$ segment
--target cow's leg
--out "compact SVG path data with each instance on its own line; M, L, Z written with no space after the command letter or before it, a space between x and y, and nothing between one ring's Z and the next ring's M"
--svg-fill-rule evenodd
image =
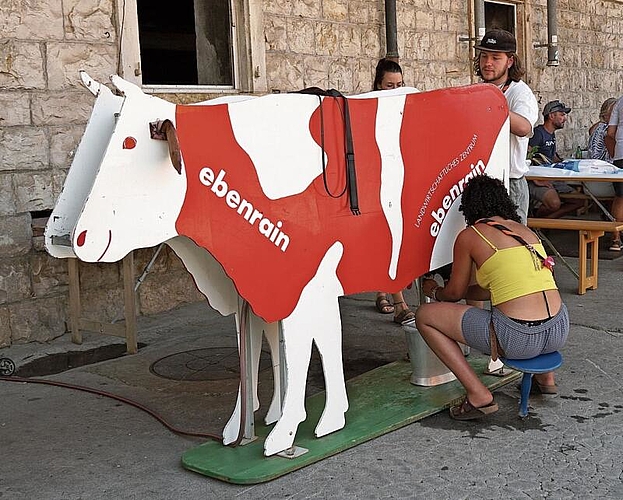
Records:
M251 380L248 381L247 387L253 394L253 413L259 408L259 399L257 395L257 385L259 366L259 361L261 352L263 327L265 323L249 311L249 315L250 345L246 347L251 350L252 356ZM227 445L236 441L240 431L242 405L241 404L241 387L239 386L235 408L223 431L223 444ZM236 323L238 342L240 346L240 324L238 320L239 316L237 313L236 318ZM247 376L241 372L240 377Z
M266 323L260 318L249 311L249 326L251 330L251 347L253 356L252 383L248 390L253 390L254 412L258 410L260 406L258 394L258 379L262 342L262 332L266 338L270 349L273 371L274 390L272 400L265 418L267 424L277 421L281 413L281 398L279 368L279 323ZM225 445L233 443L237 438L239 433L241 414L241 391L239 387L235 409L225 427L223 431L223 441ZM239 328L237 325L239 339Z
M298 426L306 417L304 402L307 374L311 353L311 345L315 336L320 336L320 340L317 344L321 353L327 388L327 399L324 412L317 430L317 436L319 430L325 434L344 427L344 413L348 407L340 355L330 351L341 351L341 324L337 297L343 295L343 290L337 278L336 269L343 252L342 243L336 243L327 252L320 265L316 274L303 290L297 306L291 315L282 321L282 330L286 369L286 385L281 417L265 441L264 450L266 457L292 447Z
M266 425L276 422L279 418L281 414L281 387L279 367L281 363L279 349L279 323L276 322L265 325L264 333L270 350L272 363L274 388L272 400L265 418Z

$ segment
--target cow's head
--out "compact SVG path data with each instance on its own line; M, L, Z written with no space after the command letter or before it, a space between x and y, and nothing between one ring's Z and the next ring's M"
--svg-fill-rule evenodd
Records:
M116 118L116 122L82 211L71 236L72 247L81 260L93 262L98 261L112 262L122 258L133 249L156 245L177 235L175 224L186 193L186 177L183 173L183 160L170 155L168 142L152 138L150 123L161 123L160 132L169 140L174 137L175 115L175 105L161 99L144 94L141 89L117 76L112 76L112 83L123 96L123 102Z

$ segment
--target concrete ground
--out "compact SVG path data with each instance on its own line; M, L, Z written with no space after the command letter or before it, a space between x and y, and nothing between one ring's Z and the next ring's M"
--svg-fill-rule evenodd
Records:
M623 338L619 300L623 277L623 261L600 261L599 289L578 297L576 280L562 265L557 266L556 277L571 314L571 332L558 375L560 394L556 398L531 397L531 415L523 421L517 417L518 391L513 383L495 392L501 411L480 422L455 422L444 411L268 483L249 486L230 485L183 469L179 457L205 439L176 435L150 415L124 403L93 394L46 385L0 381L0 499L72 499L317 498L518 498L623 498L623 415L622 366L619 360ZM235 374L225 372L235 343L233 319L220 317L203 304L194 304L162 315L139 318L139 341L145 344L135 356L123 356L50 375L43 378L108 391L148 406L177 429L219 434L233 408L238 381ZM374 310L372 293L341 299L344 334L344 359L347 378L404 357L407 349L402 329ZM118 344L120 339L86 334L83 346L75 346L64 337L46 345L29 345L0 349L0 358L9 357L24 371L36 361ZM324 388L318 359L314 357L308 381L309 394ZM260 397L265 411L272 389L270 370L263 369L260 378ZM406 297L412 305L418 301L411 290Z

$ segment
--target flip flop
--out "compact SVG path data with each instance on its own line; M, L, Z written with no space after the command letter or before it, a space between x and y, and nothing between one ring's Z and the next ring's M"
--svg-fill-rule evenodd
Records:
M537 394L546 395L558 395L558 389L557 385L540 384L533 379L530 391L530 395L539 395ZM517 384L517 388L521 392L521 384Z
M496 412L498 411L498 406L494 399L493 401L487 405L477 408L470 403L466 397L460 405L457 405L450 408L450 418L457 420L472 420L481 418Z
M376 298L376 307L378 311L383 314L390 314L394 313L395 309L393 305L389 301L386 296L380 296Z

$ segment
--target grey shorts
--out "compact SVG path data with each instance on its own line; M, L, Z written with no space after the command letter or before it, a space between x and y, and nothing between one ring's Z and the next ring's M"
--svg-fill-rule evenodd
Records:
M567 308L563 303L559 312L554 316L540 325L530 326L513 321L494 307L491 311L475 308L468 309L462 317L462 333L468 345L486 354L490 354L489 324L492 318L499 344L508 358L517 359L527 359L542 354L559 350L565 344L569 330L569 321Z
M542 203L543 198L546 192L551 188L543 186L537 186L534 182L530 181L528 183L530 202L531 208L538 208ZM573 187L562 181L553 181L552 184L557 193L571 193L576 191Z
M527 224L527 216L529 208L529 193L527 180L523 177L517 179L511 178L509 180L509 194L513 203L517 206L517 212L523 225Z

